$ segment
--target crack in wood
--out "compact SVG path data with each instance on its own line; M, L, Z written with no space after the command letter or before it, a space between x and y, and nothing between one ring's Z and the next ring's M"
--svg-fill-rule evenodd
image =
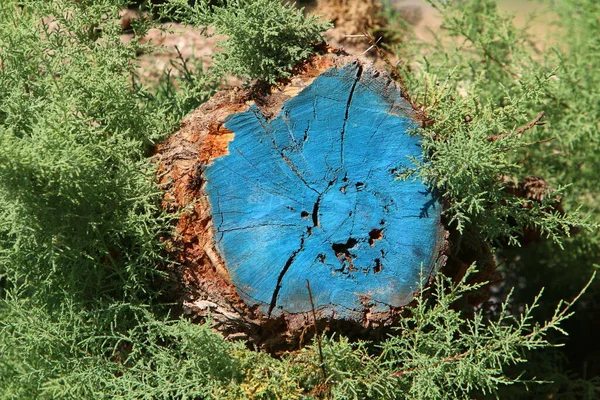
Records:
M344 120L341 132L341 141L340 146L341 144L340 159L340 168L343 168L344 164L344 137L346 132L347 124L349 118L349 114L356 87L363 73L363 66L358 63L355 79L350 90L346 106Z
M265 177L265 181L268 181L265 176L263 172L247 159L243 152L237 149L237 153L242 157L247 160L249 165L250 165L264 177ZM266 186L262 185L259 181L251 181L253 185L254 184L261 187L263 191L276 195L280 195L280 194L271 190ZM226 167L231 173L236 174L240 178L246 181L250 181L247 177L235 170L231 168ZM297 202L295 198L290 195L284 194L282 195L295 202ZM278 187L282 189L283 192L287 191L285 187L278 185Z
M260 227L266 227L270 226L283 227L289 227L296 226L293 224L286 224L268 223L264 223L262 224L250 225L248 226L231 228L225 229L221 229L220 233L221 232L224 233L242 230L259 228Z
M319 207L322 197L320 194L317 200L314 205L312 213L312 219L314 226L315 227L319 227L319 219L318 217Z
M296 176L300 179L303 184L311 190L318 194L320 194L318 191L308 184L308 183L302 176L295 165L294 165L278 146L271 132L264 123L264 117L257 108L252 110L252 111L265 132L270 139L273 146L275 150L282 158L286 164L294 174Z
M273 293L268 312L268 317L270 317L272 312L276 306L278 294L282 286L281 283L285 274L290 267L294 261L296 257L304 248L306 235L308 234L308 232L302 235L300 245L298 249L292 253L286 262L278 278L276 287Z

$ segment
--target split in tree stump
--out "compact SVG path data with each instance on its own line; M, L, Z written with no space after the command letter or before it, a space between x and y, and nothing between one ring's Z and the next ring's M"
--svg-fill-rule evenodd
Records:
M183 121L181 129L158 150L162 182L166 184L165 206L177 210L187 207L177 225L180 265L178 270L184 283L187 307L201 314L211 313L228 333L261 329L279 320L287 333L299 332L311 319L311 302L306 285L309 281L315 310L319 319L347 321L362 326L389 321L407 304L444 259L445 233L440 220L440 206L434 194L419 180L400 181L396 177L402 170L413 166L411 158L422 160L420 137L411 133L418 125L418 115L394 82L363 60L330 53L315 58L291 81L266 93L255 90L233 90L220 93Z

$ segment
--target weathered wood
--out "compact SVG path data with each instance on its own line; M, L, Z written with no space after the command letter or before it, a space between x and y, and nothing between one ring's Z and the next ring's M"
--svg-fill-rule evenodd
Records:
M397 181L396 176L403 168L412 166L409 156L421 160L420 136L408 134L418 123L418 114L391 80L362 60L330 53L315 58L290 82L264 94L255 89L221 92L183 121L181 129L158 150L162 179L166 186L165 205L174 211L187 206L177 225L180 265L177 269L184 283L188 308L203 315L210 311L228 332L242 331L250 335L249 326L261 328L281 323L279 330L300 332L312 309L305 283L309 281L318 318L330 320L345 320L363 326L390 320L434 272L435 265L444 262L445 233L440 220L440 206L435 197L421 181Z

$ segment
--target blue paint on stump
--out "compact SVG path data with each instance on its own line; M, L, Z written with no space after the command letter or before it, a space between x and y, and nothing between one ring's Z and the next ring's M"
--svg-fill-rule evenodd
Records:
M305 281L310 281L315 306L320 309L329 309L342 318L362 309L364 300L374 305L370 311L385 311L408 303L419 286L421 267L426 278L431 274L439 252L440 222L440 207L433 195L421 181L400 181L396 179L397 172L412 165L409 157L421 159L420 137L406 133L417 125L409 116L411 108L398 89L371 69L365 69L356 62L340 68L333 68L322 74L294 98L286 102L276 119L266 120L256 107L229 117L224 125L236 135L229 147L229 155L216 159L206 170L207 188L215 225L217 246L223 257L237 291L248 304L258 304L264 313L275 314L282 310L291 313L311 311Z

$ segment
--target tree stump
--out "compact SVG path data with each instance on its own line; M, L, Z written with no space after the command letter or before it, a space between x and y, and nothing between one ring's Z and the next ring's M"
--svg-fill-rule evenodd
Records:
M323 324L369 328L390 323L444 261L446 232L440 220L441 207L435 195L420 180L400 181L396 176L405 168L413 166L410 158L423 159L419 136L410 133L419 124L419 115L397 85L384 73L376 70L365 60L342 55L331 50L310 60L286 83L266 89L258 87L222 91L183 120L180 129L158 149L159 178L165 189L163 206L181 214L170 243L180 263L173 268L183 286L180 293L188 313L210 318L224 334L258 341L287 341L302 335L307 326L313 324L313 313Z

